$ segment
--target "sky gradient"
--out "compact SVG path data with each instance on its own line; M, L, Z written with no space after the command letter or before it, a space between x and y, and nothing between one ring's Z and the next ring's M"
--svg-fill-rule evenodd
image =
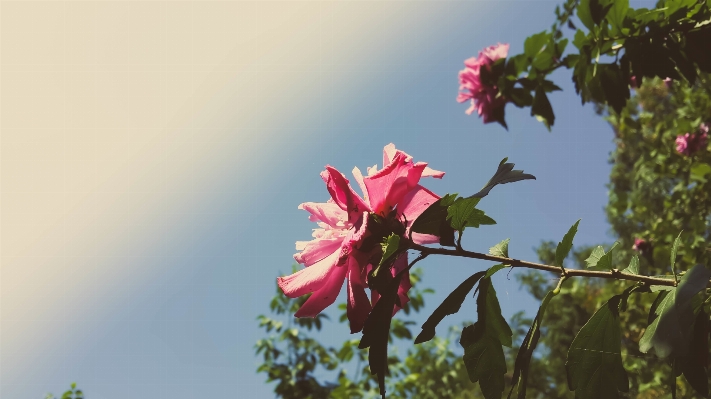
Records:
M457 75L464 60L494 42L511 43L511 54L521 52L524 37L550 27L556 1L378 2L66 2L0 2L0 174L0 251L0 398L33 398L64 389L76 380L89 399L229 397L273 397L263 375L255 375L254 342L261 336L254 318L267 310L276 277L290 271L296 240L307 240L314 225L297 206L306 201L324 202L329 196L318 174L329 163L345 173L382 162L382 146L390 143L447 174L442 181L425 180L426 186L439 194L478 192L504 156L539 179L497 187L479 205L499 223L464 235L465 248L482 251L509 236L511 256L535 261L534 247L543 239L559 240L575 220L582 218L576 244L609 242L602 206L606 203L612 132L603 120L581 104L565 71L554 76L564 91L550 95L557 119L551 134L526 111L507 106L509 131L463 113L468 106L456 103ZM464 278L488 265L484 262L429 258L422 262L425 286L435 289L421 320ZM535 311L536 304L503 274L494 281L506 317L519 310ZM335 344L349 337L346 325L327 326L322 339ZM474 306L466 307L448 323L473 318Z

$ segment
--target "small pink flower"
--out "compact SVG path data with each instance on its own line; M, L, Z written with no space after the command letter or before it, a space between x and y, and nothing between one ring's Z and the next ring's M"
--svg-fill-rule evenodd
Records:
M673 83L673 79L672 79L668 77L663 80L663 81L668 90L669 89L672 87Z
M699 132L695 134L686 133L686 134L677 136L676 140L675 140L677 152L683 155L690 156L697 152L706 148L708 141L708 133L709 129L708 125L704 123L699 128Z
M488 86L481 81L481 68L490 68L495 61L502 58L506 58L509 48L509 44L499 44L485 48L479 53L478 57L472 57L464 61L465 68L459 72L460 87L457 101L461 103L471 100L471 107L465 112L469 115L476 111L483 119L484 123L494 122L496 117L495 115L506 103L506 99L502 97L497 97L498 93L497 85Z
M629 82L630 87L633 89L639 88L638 87L636 76L631 76Z
M407 235L412 223L425 209L439 197L418 184L421 177L441 178L445 173L428 168L426 163L412 161L412 157L389 144L384 149L384 167L380 171L373 167L368 169L369 175L365 178L357 167L352 172L364 195L358 195L339 171L328 165L321 175L332 198L325 203L303 203L298 207L310 213L309 219L318 223L319 228L314 230L313 240L296 242L296 249L301 251L294 255L295 260L307 267L291 275L277 278L278 284L286 296L293 298L313 293L296 313L295 317L314 317L334 302L343 285L344 280L348 280L347 311L352 333L360 331L379 295L372 293L372 305L365 291L368 273L380 260L380 247L376 245L369 249L364 247L364 240L373 234L368 226L369 214L374 213L384 218L393 218L401 223ZM408 273L404 274L398 291L401 306L409 300L407 292L411 286ZM406 251L396 259L392 271L393 276L408 265ZM436 242L438 238L426 235L412 234L413 241L421 244Z
M636 251L640 252L647 247L648 243L643 239L639 238L635 238L633 247L632 248Z

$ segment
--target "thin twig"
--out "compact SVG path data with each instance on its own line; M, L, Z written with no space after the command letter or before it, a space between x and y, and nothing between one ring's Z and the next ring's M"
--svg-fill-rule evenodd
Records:
M675 280L656 277L623 273L616 269L612 271L598 271L563 268L559 266L548 265L474 252L468 251L461 249L454 250L445 248L436 248L428 247L410 242L410 249L416 250L421 252L421 256L433 254L456 256L477 259L486 260L503 264L520 267L557 273L560 274L562 269L563 273L569 277L592 277L632 281L645 283L649 285L676 286L677 284ZM419 256L415 261L422 260Z

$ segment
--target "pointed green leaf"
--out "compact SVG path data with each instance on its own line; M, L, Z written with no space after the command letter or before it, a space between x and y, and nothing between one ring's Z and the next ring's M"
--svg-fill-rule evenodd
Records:
M632 258L628 267L623 270L623 272L630 274L638 275L639 273L639 257L636 253Z
M478 321L473 325L466 327L462 332L460 343L465 348L464 360L470 380L474 382L479 382L481 390L486 399L500 399L504 389L505 381L504 376L507 370L502 345L512 346L512 331L501 314L499 303L490 278L482 278L479 284L479 294L477 300Z
M394 306L398 297L397 293L403 272L400 272L390 281L385 290L382 291L380 298L373 308L364 325L362 337L358 347L361 349L369 348L368 357L371 374L376 375L379 384L381 397L385 398L385 377L388 373L387 353L388 341Z
M681 231L675 240L672 247L670 257L670 262L672 270L672 271L676 276L675 267L676 259L679 246L681 241L680 237L681 237L682 232Z
M528 57L532 58L536 56L541 50L546 43L551 39L551 35L548 31L544 31L539 33L532 35L525 39L524 44L524 54Z
M469 377L472 382L479 382L480 388L485 399L500 399L504 389L505 383L504 376L507 370L503 349L500 343L496 338L486 334L485 330L481 324L478 322L473 325L465 327L461 336L460 343L464 349L464 354L463 358Z
M594 249L589 257L585 261L588 268L596 270L611 270L614 268L612 264L612 252L615 247L619 245L619 242L615 242L606 254L602 246L598 246Z
M450 221L452 228L458 231L462 231L467 224L467 220L477 211L476 206L480 200L480 198L469 198L459 198L451 205L447 208L447 217Z
M511 348L512 344L512 332L508 324L501 314L501 309L493 286L490 278L484 277L479 284L479 295L477 299L477 313L480 321L484 321L487 333L497 338L501 344Z
M497 264L488 269L486 272L485 278L489 278L494 274L500 270L504 268L509 267L509 265L499 264Z
M580 20L589 30L593 30L594 24L590 10L590 4L591 0L581 0L577 8L577 15Z
M621 296L617 295L613 297L600 308L581 329L573 341L568 352L566 367L569 389L575 392L575 397L581 399L596 399L601 398L610 399L619 398L619 392L627 392L629 388L628 376L623 366L621 356L621 337L618 307Z
M476 284L486 273L482 271L474 274L468 278L449 294L447 298L442 303L430 316L422 326L422 330L415 340L415 344L430 341L435 335L436 326L448 315L457 313L460 309L462 304L466 297Z
M514 164L505 162L509 159L505 158L500 163L498 168L495 174L480 191L467 198L482 198L488 194L492 188L499 184L504 184L529 179L536 179L534 175L523 173L523 170L513 170Z
M518 399L524 399L526 394L528 373L531 359L534 351L540 338L540 326L549 302L555 296L551 290L546 294L532 323L522 343L517 355L514 365L514 369L512 379L512 387L509 393L508 398L510 399L515 387L518 387Z
M683 344L688 341L694 319L692 300L697 294L706 287L711 276L711 271L702 265L697 264L682 277L677 287L669 291L662 291L651 307L648 326L639 342L641 352L646 353L653 348L658 357L665 358L670 355L681 356L685 355L687 349Z
M539 121L543 123L549 131L554 124L555 118L553 110L546 93L543 87L539 87L536 91L532 107L531 108L531 115L536 117Z
M490 255L502 257L509 258L508 253L508 246L511 238L507 238L489 249L489 253Z
M568 255L573 245L573 240L576 233L580 220L579 218L564 236L562 241L558 243L556 250L555 257L557 265L563 267L563 261Z
M709 316L701 309L698 313L694 322L693 331L687 354L688 355L678 359L679 366L686 379L693 388L703 397L708 397L709 393L707 373L707 368L709 352L708 333L710 325L709 320Z

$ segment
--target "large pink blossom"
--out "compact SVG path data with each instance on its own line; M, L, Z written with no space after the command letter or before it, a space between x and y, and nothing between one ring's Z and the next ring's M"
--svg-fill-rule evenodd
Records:
M428 206L440 197L418 184L421 177L442 177L444 173L429 168L425 162L412 162L412 157L390 144L384 147L384 167L378 171L376 166L368 169L368 176L364 177L358 167L353 170L354 176L363 193L362 197L355 192L344 175L330 165L320 174L332 197L325 203L303 203L298 207L310 213L309 219L317 223L319 227L313 231L313 240L296 242L295 260L307 267L291 275L278 278L278 285L286 295L293 298L307 294L313 293L296 313L295 317L314 317L334 302L345 280L347 280L347 312L352 332L360 331L378 296L374 291L371 302L366 293L368 271L379 262L381 254L379 245L364 246L364 240L374 233L368 227L370 212L396 221L409 233L410 225ZM407 296L410 285L409 274L404 274L398 292L401 306L410 300ZM393 276L407 266L407 252L396 259L391 271ZM434 242L437 237L413 234L413 241L420 243Z
M708 141L709 126L703 123L699 128L699 132L695 134L686 133L686 134L677 136L676 141L675 139L677 152L683 155L690 156L697 152L706 148Z
M456 100L461 103L471 100L471 107L465 112L469 115L476 110L479 116L483 118L484 123L494 122L496 118L495 114L501 111L500 108L505 106L506 99L502 97L497 97L498 93L498 88L494 85L486 85L481 80L481 68L490 68L495 61L502 58L506 58L509 48L509 44L499 44L485 48L484 50L480 51L478 57L472 57L464 61L465 68L459 72L460 88L460 92Z

